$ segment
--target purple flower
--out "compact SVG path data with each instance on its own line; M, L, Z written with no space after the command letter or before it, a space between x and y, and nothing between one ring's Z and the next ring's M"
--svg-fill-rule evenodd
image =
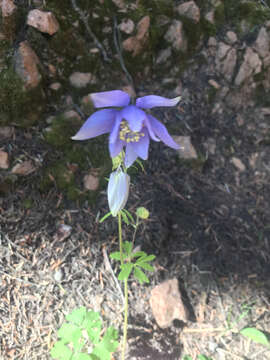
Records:
M139 157L145 160L148 158L148 153L150 138L155 141L161 141L170 147L178 150L180 147L172 138L169 134L165 126L154 117L141 109L150 109L154 107L161 106L169 107L174 106L179 102L180 97L170 99L154 95L145 96L137 99L135 105L130 104L130 96L126 93L120 90L109 91L91 94L91 98L96 108L107 108L97 111L89 117L74 137L71 138L74 140L86 140L106 133L110 133L109 140L109 145L110 155L112 158L118 155L124 147L126 148L125 155L125 166L128 167Z

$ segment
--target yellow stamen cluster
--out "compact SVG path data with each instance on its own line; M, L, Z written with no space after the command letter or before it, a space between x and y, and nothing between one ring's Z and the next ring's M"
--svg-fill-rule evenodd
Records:
M128 125L127 121L123 120L120 125L119 138L124 141L128 143L133 142L138 142L142 136L143 138L145 134L142 132L135 132L130 129Z

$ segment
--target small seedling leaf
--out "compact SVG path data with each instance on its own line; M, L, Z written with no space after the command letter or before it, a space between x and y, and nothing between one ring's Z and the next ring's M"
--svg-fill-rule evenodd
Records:
M75 354L72 358L72 360L92 360L93 358L89 355L85 353L77 353L79 354Z
M140 218L146 220L144 219L148 219L149 215L149 211L144 207L140 207L136 209L136 215Z
M148 278L144 273L143 271L136 267L134 269L134 276L141 284L145 283L149 283L149 279Z
M122 265L121 264L121 269L122 269L119 274L118 277L118 279L122 281L123 280L128 279L129 276L132 270L133 266L133 264L131 263L127 263Z
M72 351L65 345L65 341L61 340L56 342L50 352L51 355L53 359L70 360L72 356Z
M131 223L135 223L133 216L131 214L128 210L124 209L123 208L122 212L126 212L125 213L129 218L131 222Z
M125 212L123 211L121 211L121 214L124 222L128 225L130 224L129 220Z
M262 331L258 330L255 328L245 328L240 331L240 333L243 335L256 342L269 347L270 346L270 342L269 342L267 337L266 336Z
M100 316L98 312L90 311L88 311L85 318L83 325L87 332L89 338L93 344L95 344L99 342L99 339L102 326L102 322Z

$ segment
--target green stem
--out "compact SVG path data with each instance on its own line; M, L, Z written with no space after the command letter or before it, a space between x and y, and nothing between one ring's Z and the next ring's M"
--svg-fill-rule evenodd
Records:
M124 307L124 321L123 336L122 351L121 360L125 360L125 351L127 339L127 335L128 315L128 283L126 278L124 281L124 296L125 300ZM118 215L118 225L119 239L120 257L121 265L123 265L123 253L122 234L122 223L121 212L119 212Z

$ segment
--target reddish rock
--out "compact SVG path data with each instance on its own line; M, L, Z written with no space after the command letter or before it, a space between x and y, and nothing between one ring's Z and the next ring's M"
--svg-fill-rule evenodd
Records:
M148 16L144 16L140 21L137 26L137 32L135 36L127 38L123 43L123 47L125 50L134 53L131 55L135 56L141 53L147 42L149 37L150 17Z
M0 169L8 169L9 165L8 153L7 153L4 151L0 150Z
M98 174L90 173L86 175L85 175L83 180L84 184L84 187L86 190L95 191L98 189L99 185L99 177L96 175Z
M173 320L176 319L183 321L188 321L188 312L183 303L181 297L178 286L178 279L173 279L165 282L159 285L152 289L151 294L150 301L150 305L154 316L157 323L161 328L165 328L170 326Z
M31 160L26 160L28 161L24 161L21 163L19 163L14 166L11 171L13 174L24 175L28 175L36 170L36 169L33 164Z
M49 12L45 12L37 9L33 9L35 10L31 10L28 14L27 20L27 24L35 28L44 33L49 33L47 34L52 35L56 33L59 29L59 24L53 13Z
M37 87L41 80L41 76L38 69L38 64L40 64L39 59L36 54L27 41L20 42L20 44L18 49L15 54L15 69L16 73L20 76L24 83L26 88L33 88Z
M13 0L0 0L0 5L2 13L2 17L8 17L12 15L15 11L17 9L16 5L15 5Z
M261 72L262 67L262 63L257 53L255 53L252 49L248 47L246 50L244 57L244 60L240 67L239 71L235 79L235 83L238 87L240 85L254 74Z

